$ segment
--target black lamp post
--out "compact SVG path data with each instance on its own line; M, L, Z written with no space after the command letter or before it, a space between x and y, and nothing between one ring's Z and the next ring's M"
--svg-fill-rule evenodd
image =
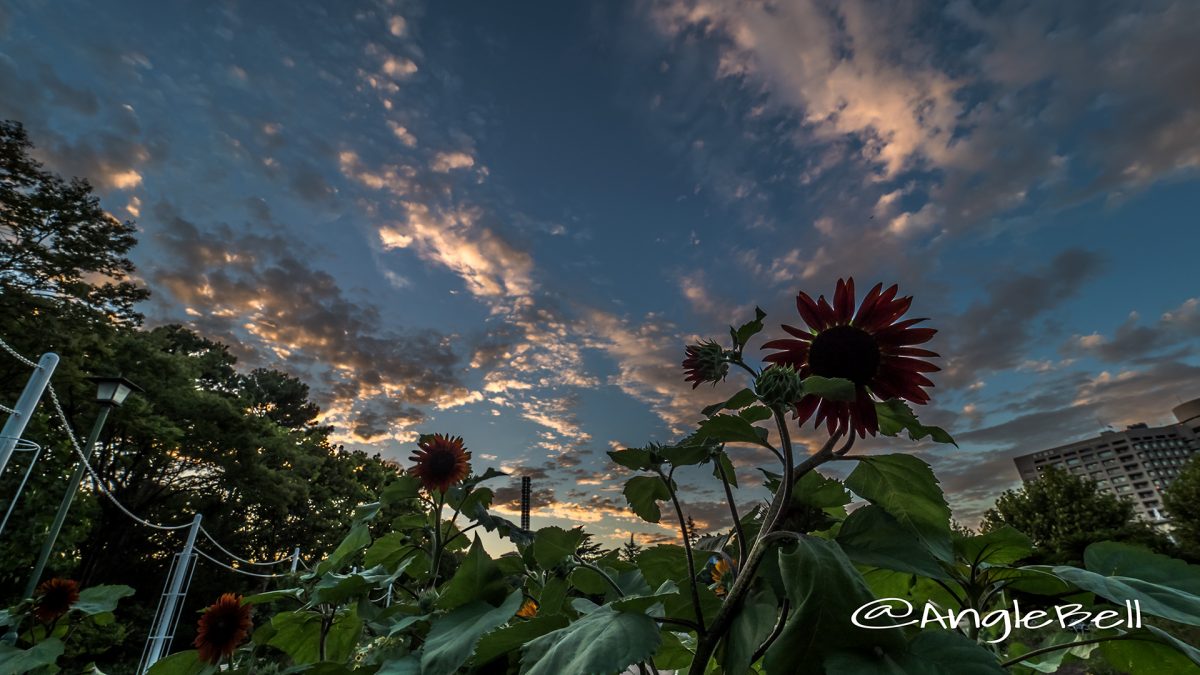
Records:
M101 408L85 445L82 449L84 460L89 459L99 438L110 411L122 404L132 391L143 391L140 387L121 376L115 377L93 377L87 378L97 384L96 402L100 404ZM31 597L36 589L63 525L72 502L81 482L86 469L84 461L80 461L68 484L68 488L49 531L24 593L24 597Z

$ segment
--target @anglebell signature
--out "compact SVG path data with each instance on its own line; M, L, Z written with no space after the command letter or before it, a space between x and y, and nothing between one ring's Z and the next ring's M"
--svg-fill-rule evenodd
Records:
M861 628L879 630L916 625L923 628L935 623L948 630L965 624L980 628L1003 627L1003 634L987 643L998 643L1008 638L1014 628L1042 629L1055 625L1064 630L1075 630L1088 626L1100 629L1142 627L1140 600L1125 601L1125 612L1114 609L1087 612L1081 604L1072 603L1054 606L1049 610L1022 611L1015 598L1011 610L995 610L981 614L975 609L956 610L939 608L935 603L926 602L919 616L912 603L902 598L883 598L861 605L851 616L852 623Z

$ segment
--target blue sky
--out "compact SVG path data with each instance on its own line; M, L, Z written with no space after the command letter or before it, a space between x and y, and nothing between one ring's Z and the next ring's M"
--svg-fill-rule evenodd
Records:
M149 323L182 322L231 345L245 366L277 366L307 380L342 442L406 461L419 431L462 434L477 461L533 476L540 500L535 524L582 523L611 541L637 531L647 541L668 532L631 516L619 491L625 477L605 456L606 449L676 437L697 419L699 408L745 385L739 380L692 392L678 366L685 343L747 319L756 304L768 311L768 334L796 321L795 293L831 294L838 276L897 284L940 332L931 345L942 354L933 402L918 412L956 434L961 450L878 440L867 451L915 451L933 464L959 517L968 522L1018 478L1010 457L1135 421L1169 423L1171 406L1200 394L1200 292L1194 271L1200 224L1200 58L1193 45L1200 5L1191 2L929 3L674 0L593 3L17 2L0 9L0 115L22 121L49 167L93 180L110 212L136 221L142 234L134 259L153 296L144 308ZM684 475L685 508L705 528L725 523L717 489L705 471ZM769 458L741 448L736 453L745 504L761 497L755 469Z

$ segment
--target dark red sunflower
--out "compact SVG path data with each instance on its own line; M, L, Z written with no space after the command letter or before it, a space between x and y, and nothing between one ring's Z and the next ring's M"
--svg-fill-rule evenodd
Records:
M416 463L408 472L419 478L424 488L431 492L435 490L444 492L452 485L464 479L470 472L471 452L465 451L463 438L439 434L421 436L418 442L419 449L408 459Z
M252 627L252 606L242 604L242 596L231 593L225 593L214 603L207 608L199 619L196 637L192 645L198 649L200 661L216 665L221 659L229 657L246 638Z
M37 587L34 604L32 612L35 618L42 623L50 623L67 613L80 596L78 583L74 580L59 578L53 578L44 582Z
M862 437L879 432L874 400L902 399L919 404L928 403L929 397L923 388L935 386L922 373L939 371L938 367L917 357L938 357L937 353L913 346L929 341L937 331L933 329L913 327L927 318L898 320L910 308L912 297L896 298L898 286L894 285L883 291L882 283L873 287L855 312L854 281L838 280L832 306L822 294L816 301L801 291L797 297L797 310L809 329L803 330L787 325L781 327L793 337L769 341L762 347L780 350L765 357L767 362L792 365L803 376L815 375L852 380L856 384L857 398L854 402L826 400L811 394L795 403L795 415L802 425L815 414L815 426L825 422L830 435L848 429Z

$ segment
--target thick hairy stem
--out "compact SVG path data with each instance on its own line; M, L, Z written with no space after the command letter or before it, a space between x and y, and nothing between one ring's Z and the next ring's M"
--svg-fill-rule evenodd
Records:
M756 570L774 541L790 538L800 539L801 535L791 531L780 531L767 534L759 537L734 581L721 607L709 625L708 634L700 636L697 642L696 654L689 671L689 675L703 675L720 638L727 630L736 610L739 606L742 598L751 586Z
M745 561L748 549L748 546L738 511L736 506L727 475L720 461L715 462L718 473L723 485L731 515L733 520L733 524L738 542L739 554L739 561Z
M793 454L793 449L784 414L780 410L773 408L772 412L776 422L784 455L783 462L784 473L780 489L772 503L774 510L770 517L764 520L764 532L769 533L775 531L782 516L790 502L794 479Z
M439 493L436 510L433 512L434 520L431 560L429 589L436 588L442 552L444 547L444 542L441 541L441 517L445 499L444 494Z
M690 583L691 597L696 619L699 629L698 636L703 636L705 632L705 622L700 602L696 579L696 571L691 542L682 510L672 481L673 467L670 474L664 476L660 469L658 475L666 486L670 495L678 520L683 538Z

